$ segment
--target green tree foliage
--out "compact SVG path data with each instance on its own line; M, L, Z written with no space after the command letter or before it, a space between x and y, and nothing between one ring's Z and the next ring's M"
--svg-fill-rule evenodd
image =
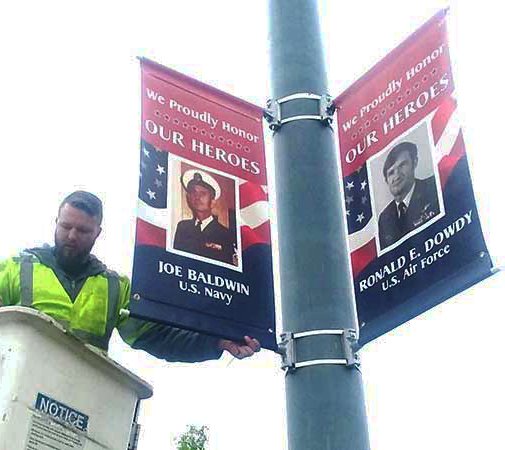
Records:
M178 436L175 440L177 450L205 450L207 446L209 429L207 426L202 426L200 427L192 425L188 425L186 431Z

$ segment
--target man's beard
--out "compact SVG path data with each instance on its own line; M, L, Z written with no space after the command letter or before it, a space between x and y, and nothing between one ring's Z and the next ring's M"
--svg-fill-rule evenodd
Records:
M65 243L60 242L55 238L55 247L56 257L59 265L63 268L65 272L73 274L77 273L88 261L92 246L88 248L78 251L74 248L65 247Z

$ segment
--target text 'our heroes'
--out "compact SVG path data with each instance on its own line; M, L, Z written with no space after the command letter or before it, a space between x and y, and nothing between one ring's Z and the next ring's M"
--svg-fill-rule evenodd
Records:
M375 112L375 108L381 108L380 116L386 114L386 107L378 106L384 103L389 102L387 108L394 106L395 100L389 101L389 96L395 95L398 102L412 98L412 100L406 102L402 108L397 110L384 120L380 128L368 131L358 142L353 142L350 149L345 151L344 159L347 164L351 164L361 155L404 122L414 115L420 116L419 112L425 109L429 104L449 87L451 78L449 72L443 70L439 67L434 68L432 64L438 62L442 64L441 57L445 52L445 44L442 44L430 52L420 61L408 69L403 77L396 78L389 81L386 88L377 96L359 108L359 112L341 124L344 132L349 132L361 119L365 120L365 116L375 113L375 117L369 119L365 124L365 128L374 121L378 120L380 114ZM364 129L362 125L358 131L353 137L363 133ZM418 79L423 73L422 82ZM430 77L425 73L429 69ZM426 81L425 88L421 87ZM403 86L404 92L400 92ZM431 78L437 76L436 80Z
M208 158L215 160L258 176L260 172L260 163L240 155L228 148L222 148L226 141L230 145L235 145L239 148L244 148L246 152L250 152L247 146L231 141L228 137L238 137L252 144L261 143L260 136L250 131L234 125L228 121L215 118L209 111L188 106L179 101L172 98L167 98L154 90L146 88L146 97L152 102L174 112L179 116L185 116L206 124L212 130L220 130L225 136L219 136L221 148L193 137L190 143L186 141L184 133L180 131L170 129L167 124L150 119L146 119L143 124L144 129L148 134L156 136L166 142ZM200 130L202 136L208 134L205 129ZM178 117L172 121L178 124ZM194 126L190 128L198 130ZM214 133L210 132L211 138ZM161 114L158 110L156 114Z
M257 176L261 172L259 162L249 159L228 150L215 146L194 138L191 139L191 145L186 142L185 136L182 132L172 130L163 124L160 124L150 119L144 120L144 129L148 134L157 136L162 140L178 147L200 155L204 157L218 161Z
M250 286L240 282L213 274L201 272L190 268L184 268L181 266L159 260L158 265L158 273L161 273L181 278L178 282L179 289L191 294L209 297L223 302L226 306L230 306L234 298L235 293L246 296L250 296Z
M409 102L402 108L398 110L382 123L382 136L386 136L390 132L396 127L421 110L429 104L431 100L437 97L449 87L449 78L446 72L439 80L434 83L426 90L419 93L415 99ZM348 151L345 153L345 162L349 164L354 162L358 156L362 154L375 143L379 142L380 136L376 130L372 130Z

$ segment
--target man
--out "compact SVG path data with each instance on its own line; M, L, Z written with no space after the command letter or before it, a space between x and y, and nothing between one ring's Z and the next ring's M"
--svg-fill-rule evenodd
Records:
M218 184L213 177L203 171L189 170L181 178L181 183L186 193L187 204L193 215L192 219L180 221L177 226L174 239L174 248L183 251L228 263L233 265L233 243L229 230L218 222L217 218L212 215L212 209L221 192Z
M425 223L440 212L436 184L434 176L422 180L415 178L415 172L418 162L418 155L417 146L410 142L402 142L394 147L387 156L383 169L384 178L394 199L381 213L379 219L379 241L382 249L389 246L411 231Z
M117 327L122 339L134 348L142 349L157 357L172 361L193 362L219 358L225 349L239 359L250 356L260 349L259 342L246 336L243 343L237 343L171 327L119 316L119 310L128 308L130 297L130 284L128 279L111 271L90 253L101 231L102 203L95 195L82 191L76 191L65 198L59 208L56 224L54 247L33 248L26 250L18 257L8 259L0 263L0 306L19 305L31 307L47 314L64 325L66 329L94 346L107 350L113 328Z

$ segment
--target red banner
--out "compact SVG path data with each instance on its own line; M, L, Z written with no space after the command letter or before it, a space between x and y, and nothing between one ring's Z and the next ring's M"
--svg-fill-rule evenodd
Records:
M262 109L149 60L142 59L142 102L139 201L132 290L142 301L132 303L132 315L232 339L239 339L246 335L258 337L265 348L276 349L270 228Z
M442 102L450 96L454 89L447 39L446 11L441 11L339 96L335 101L338 115L340 154L344 177L361 167L372 156L383 149L386 144L392 141L440 106Z
M361 334L360 342L364 343L400 324L476 282L490 275L491 263L482 235L471 184L463 138L457 115L457 107L447 37L446 11L441 11L395 49L336 99L340 160L342 172L350 253Z
M185 158L236 176L259 185L267 185L263 129L262 109L151 61L142 59L142 138L156 147Z

